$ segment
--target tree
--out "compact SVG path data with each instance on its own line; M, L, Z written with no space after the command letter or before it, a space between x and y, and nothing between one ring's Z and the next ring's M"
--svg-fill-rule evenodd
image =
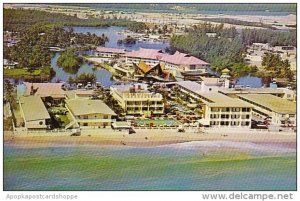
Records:
M16 106L16 94L15 89L13 85L9 80L5 80L4 83L4 103L9 103L12 108L15 108Z
M291 82L292 78L293 80L294 74L290 68L290 64L288 60L282 60L279 54L265 53L262 59L262 64L265 68L272 76L273 77L286 78L290 80Z

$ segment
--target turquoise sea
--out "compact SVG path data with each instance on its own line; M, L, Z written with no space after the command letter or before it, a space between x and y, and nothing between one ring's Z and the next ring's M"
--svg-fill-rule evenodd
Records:
M30 148L8 143L4 143L4 190L126 190L296 190L296 159L295 148L281 147L276 144L272 145L249 143L216 141L218 142L191 142L147 148L83 145L61 146L49 146L37 148Z

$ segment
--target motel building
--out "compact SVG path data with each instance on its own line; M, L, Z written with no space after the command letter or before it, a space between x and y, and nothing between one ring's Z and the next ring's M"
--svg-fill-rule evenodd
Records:
M182 93L192 98L193 100L202 102L202 117L198 122L204 126L211 127L238 128L250 129L251 125L252 111L253 106L236 98L231 98L225 95L213 91L207 92L205 88L204 90L202 85L195 82L189 81L183 81L176 84Z
M44 130L50 128L51 120L51 118L40 96L21 96L19 100L20 109L21 115L23 118L24 125L25 129L30 130Z
M126 50L125 49L115 48L99 47L97 47L95 52L94 53L95 57L96 56L102 57L109 58L119 57L125 54L126 52Z
M102 47L100 46L99 48L98 46L94 52L94 56L100 57L99 60L100 58L99 62L102 63L106 62L110 62L114 59L120 59L124 58L122 57L126 52L126 50L125 49L115 48Z
M140 84L117 85L111 86L110 90L112 95L114 99L118 101L119 105L123 108L127 115L142 116L149 117L153 115L163 115L164 113L164 107L163 98L161 94L156 93L151 93L151 92L147 90L147 86L146 84L142 84L138 83Z
M260 120L264 120L268 119L272 125L279 126L295 127L297 122L296 121L296 103L270 94L239 94L237 95L239 99L250 104L254 107L252 111L253 115L253 117Z
M180 72L189 73L207 73L207 70L209 66L209 63L208 63L188 54L181 53L177 51L172 55L165 53L164 54L162 50L140 48L140 49L136 51L128 52L127 53L122 56L124 56L126 61L126 65L129 66L133 67L133 63L134 64L138 65L139 64L141 60L151 67L153 67L159 64L159 63L163 63L165 67L165 70L167 70L171 72L179 70Z
M114 117L116 116L116 115L113 110L112 110L104 103L100 100L83 99L79 98L77 99L72 99L66 100L66 108L70 111L73 118L80 127L81 128L105 128L112 125L112 123L116 121Z

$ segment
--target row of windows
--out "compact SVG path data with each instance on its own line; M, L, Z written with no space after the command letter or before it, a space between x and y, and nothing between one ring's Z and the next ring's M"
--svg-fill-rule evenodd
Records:
M139 111L144 110L142 111L153 110L163 110L163 107L148 107L150 108L146 107L134 107L130 108L131 107L127 108L127 111Z
M211 108L211 111L214 112L221 112L219 111L224 112L231 112L229 111L236 112L241 112L239 111L246 112L250 112L251 109L249 108Z
M80 116L77 118L82 119L108 119L108 115L102 115L104 116L96 115L92 116L84 115L85 116Z
M127 101L127 105L141 105L139 104L145 105L149 105L147 104L151 105L160 104L164 104L160 101L149 101L151 102L144 101L140 102L142 101Z
M216 125L227 126L231 125L232 126L241 126L239 125L244 126L249 126L250 124L250 122L248 121L244 122L234 121L231 122L227 121L212 121L211 120L210 125Z
M87 123L81 123L83 124L78 123L79 125L86 126L95 126L95 124L93 123L89 123L91 124ZM100 124L104 127L109 125L108 124L107 122L106 122L104 122ZM99 128L101 127L99 126L98 126Z
M223 119L229 119L229 117L232 119L239 119L241 117L243 119L249 119L250 117L250 115L235 115L221 114L223 115L216 114L212 114L211 113L210 118L215 119L217 119L221 117Z

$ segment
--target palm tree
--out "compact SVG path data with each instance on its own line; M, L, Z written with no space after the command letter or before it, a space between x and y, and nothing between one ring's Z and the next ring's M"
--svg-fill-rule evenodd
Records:
M200 116L203 115L204 111L203 110L204 104L201 100L197 100L196 106L196 110L197 112Z
M174 86L176 87L173 87L173 89L175 93L177 99L178 99L180 94L180 90L178 86Z
M12 108L15 108L16 106L16 96L15 89L11 82L9 80L5 80L4 85L4 97L5 95L4 101L9 103Z

